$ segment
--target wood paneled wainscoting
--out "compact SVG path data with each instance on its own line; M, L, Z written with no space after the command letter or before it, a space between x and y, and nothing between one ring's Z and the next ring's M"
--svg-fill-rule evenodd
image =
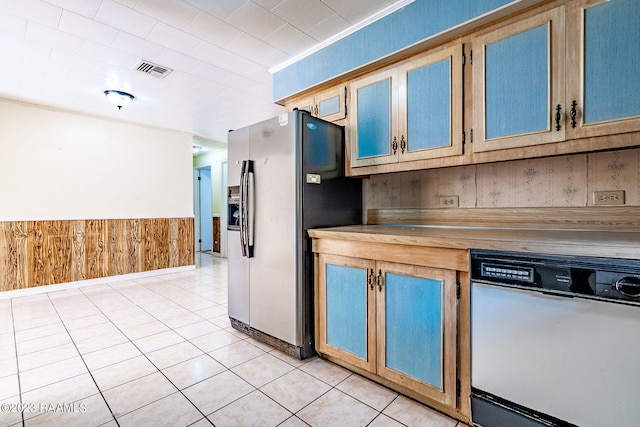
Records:
M194 218L154 218L147 219L44 220L0 222L0 291L5 291L134 273L194 265Z

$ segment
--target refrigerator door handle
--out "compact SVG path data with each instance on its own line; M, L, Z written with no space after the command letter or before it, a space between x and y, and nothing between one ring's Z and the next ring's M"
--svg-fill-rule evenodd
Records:
M254 162L249 159L247 170L247 200L246 209L247 213L246 224L246 235L247 257L253 257L254 239L255 211L255 185Z
M240 193L239 210L240 218L239 225L240 233L239 231L242 254L243 257L247 257L247 252L246 225L247 227L246 221L247 215L246 211L247 195L247 180L248 176L247 171L248 161L243 159L242 164L240 182Z

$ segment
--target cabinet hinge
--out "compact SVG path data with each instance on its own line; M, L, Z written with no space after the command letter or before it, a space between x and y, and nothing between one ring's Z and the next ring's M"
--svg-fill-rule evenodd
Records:
M473 129L470 129L470 143L473 143Z
M461 293L461 286L459 282L456 285L456 298L459 299L460 299Z
M473 65L473 50L470 50L469 54L470 64Z
M199 175L198 177L198 181L201 181L201 177Z
M459 397L460 397L461 393L461 384L460 379L456 379L456 396Z
M463 51L462 56L462 63L463 67L466 66L466 55Z

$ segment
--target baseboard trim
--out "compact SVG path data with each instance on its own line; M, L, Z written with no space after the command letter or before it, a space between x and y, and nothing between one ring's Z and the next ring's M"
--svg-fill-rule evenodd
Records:
M75 289L80 287L100 285L151 277L184 272L195 270L195 265L188 265L190 266L175 267L149 271L125 274L121 275L104 277L57 284L46 285L0 292L0 300L20 297L71 289Z

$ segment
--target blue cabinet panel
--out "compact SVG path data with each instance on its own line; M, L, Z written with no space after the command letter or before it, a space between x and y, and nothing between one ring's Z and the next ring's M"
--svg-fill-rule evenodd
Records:
M336 95L336 96L326 99L322 100L318 103L319 109L318 116L322 118L328 115L335 114L340 111L340 107L339 103L340 97Z
M275 73L273 79L274 100L281 99L384 57L504 6L513 2L512 0L417 0L400 9Z
M407 138L409 151L414 151L451 145L451 62L449 58L411 71L407 73L407 110L408 132Z
M523 134L548 130L550 117L549 87L550 83L549 42L549 26L545 25L527 31L486 45L485 50L485 105L486 119L485 138L489 139Z
M585 57L584 116L584 123L592 123L640 115L640 5L637 0L613 0L585 10L585 44L584 53Z
M366 269L326 264L326 340L329 345L342 349L367 360L367 294Z
M390 154L391 116L391 79L387 79L358 89L356 94L357 98L357 126L358 158L363 158Z
M439 389L443 389L443 282L436 280L386 273L385 306L385 329L386 367L393 369L431 385Z

